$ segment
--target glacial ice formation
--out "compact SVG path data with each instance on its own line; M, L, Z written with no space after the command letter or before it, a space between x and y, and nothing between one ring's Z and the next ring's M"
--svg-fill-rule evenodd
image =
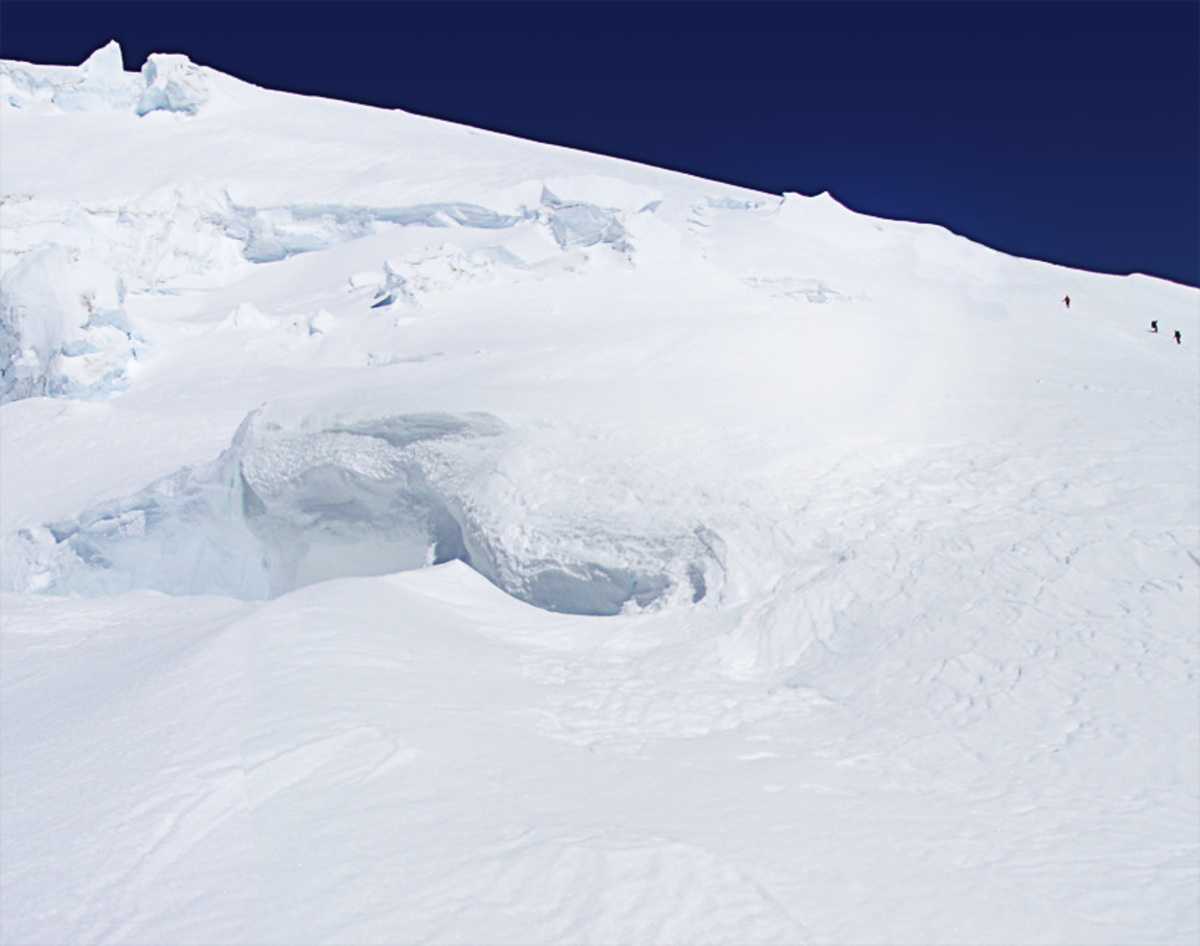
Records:
M602 615L676 600L696 602L704 598L720 573L716 537L705 533L633 535L618 528L579 536L571 528L514 527L507 511L499 519L480 503L495 459L512 438L506 424L488 414L406 414L313 429L287 429L255 412L242 424L230 448L211 464L182 469L125 499L99 504L71 520L23 531L16 555L23 588L100 595L144 587L172 594L224 594L246 599L266 599L330 578L385 574L459 559L517 598L549 611Z
M140 82L137 75L124 72L122 52L116 41L111 41L90 55L80 67L36 66L22 63L0 62L0 107L19 109L54 109L65 111L127 110L132 108L140 94Z
M209 100L210 92L203 71L189 60L187 56L179 54L152 54L142 68L141 75L146 85L134 110L141 116L157 110L195 114Z
M257 207L239 204L223 191L187 185L153 191L126 202L89 207L15 194L4 198L6 237L0 268L3 273L3 317L0 321L0 400L34 396L93 396L118 390L138 345L122 308L124 290L155 291L221 285L246 265L274 262L400 227L505 232L495 243L462 245L445 239L385 260L371 304L376 307L415 302L422 296L493 277L498 267L513 272L533 270L557 256L557 265L581 261L584 248L605 246L629 259L633 251L624 222L627 211L579 201L565 202L543 185L540 205L508 213L469 203L445 202L383 207L346 204L306 204ZM196 75L174 57L154 57L150 72L167 108L189 110L187 84ZM111 78L115 48L100 51L95 74Z
M39 395L89 397L111 393L124 383L129 363L136 358L140 345L124 311L125 287L120 277L107 267L62 246L50 245L28 252L0 278L0 403Z
M151 54L139 73L125 73L122 52L116 40L95 51L79 68L0 62L0 104L9 108L67 111L121 111L143 116L156 111L196 114L212 96L207 71L181 54Z

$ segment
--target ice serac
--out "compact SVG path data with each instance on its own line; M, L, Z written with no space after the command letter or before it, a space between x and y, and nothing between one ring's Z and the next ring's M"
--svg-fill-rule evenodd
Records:
M139 73L126 73L120 45L114 39L94 52L78 67L44 66L0 60L0 106L23 110L77 112L120 111L143 115L156 111L196 114L209 99L211 92L209 76L185 55L155 53L149 57Z
M209 100L210 92L205 73L184 54L152 54L142 68L141 75L146 86L136 105L135 111L140 116L156 110L194 114Z
M13 109L74 112L85 111L126 110L131 108L140 93L141 82L137 74L125 73L121 49L114 40L92 53L79 67L40 66L0 60L0 106Z
M124 311L125 287L119 275L104 265L84 258L77 252L56 244L29 251L0 278L0 402L36 396L94 397L112 393L125 383L130 363L137 357L139 343Z
M328 421L288 429L256 412L244 421L229 449L209 465L185 468L126 499L100 504L75 519L24 532L16 552L23 587L89 595L147 588L173 594L224 594L247 599L265 599L330 578L384 574L460 560L518 599L555 612L601 615L678 600L697 602L719 581L714 535L663 532L648 525L644 534L631 533L619 521L572 537L571 522L521 523L521 541L513 541L511 512L485 507L495 461L506 450L519 449L508 426L488 413L392 415L344 423Z
M79 68L83 75L83 81L70 92L61 92L57 102L64 107L85 110L89 107L104 106L114 108L124 108L131 102L136 89L136 77L125 72L121 48L114 40L92 53Z

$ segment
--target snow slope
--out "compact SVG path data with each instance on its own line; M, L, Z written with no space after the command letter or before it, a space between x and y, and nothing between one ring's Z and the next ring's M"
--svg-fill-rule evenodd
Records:
M262 90L170 55L128 74L113 44L77 68L0 63L0 764L0 938L3 942L1178 943L1200 936L1200 729L1196 684L1200 614L1200 292L1151 278L1102 276L1002 255L936 227L855 215L828 196L770 195L396 112Z

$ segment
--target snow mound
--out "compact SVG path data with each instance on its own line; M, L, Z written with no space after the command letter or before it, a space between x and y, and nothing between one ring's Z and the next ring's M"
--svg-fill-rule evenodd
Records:
M242 424L231 447L210 465L182 469L130 497L91 508L76 519L21 532L17 589L100 595L144 587L172 594L224 594L246 599L265 599L330 578L386 574L459 559L517 598L547 610L580 614L616 614L627 608L703 599L720 566L714 557L714 535L632 534L622 528L565 528L563 523L515 522L509 506L487 509L493 474L504 451L514 447L514 435L507 425L489 414L407 414L312 428L309 422L290 430L256 412Z
M264 313L251 303L247 302L242 302L232 309L226 317L214 327L218 331L265 331L277 327L278 321Z
M125 287L118 274L102 264L82 258L77 252L53 244L28 253L0 279L0 403L35 396L101 396L123 387L130 362L137 357L138 343L124 311Z
M309 335L321 335L328 334L336 328L337 320L333 314L324 309L319 309L316 313L309 317L306 324Z

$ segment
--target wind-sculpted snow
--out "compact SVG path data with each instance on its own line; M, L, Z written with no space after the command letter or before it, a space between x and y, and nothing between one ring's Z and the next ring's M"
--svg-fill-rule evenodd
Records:
M316 582L344 576L386 574L459 559L516 597L547 610L580 614L618 614L627 606L645 607L670 600L700 601L719 571L714 535L625 534L570 522L518 523L485 507L489 476L503 451L517 448L507 427L489 414L398 415L316 430L285 430L255 414L246 419L229 449L210 465L183 469L124 500L101 504L74 519L23 532L20 541L21 565L13 570L25 588L62 593L107 594L143 587L177 595L222 594L248 599L270 598Z

